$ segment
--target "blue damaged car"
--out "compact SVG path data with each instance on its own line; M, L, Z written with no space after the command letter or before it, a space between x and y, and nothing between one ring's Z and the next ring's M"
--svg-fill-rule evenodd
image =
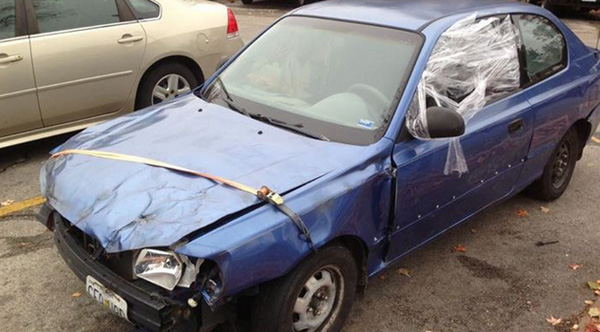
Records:
M587 142L600 123L599 54L586 46L558 19L545 9L512 1L457 0L453 1L331 1L306 6L282 17L225 64L202 87L180 98L89 128L56 149L41 170L41 187L47 200L39 219L54 232L57 249L76 275L86 283L87 293L113 312L146 331L208 331L227 322L242 331L341 331L358 291L365 287L369 279L412 251L493 204L526 190L542 200L556 200L566 189Z

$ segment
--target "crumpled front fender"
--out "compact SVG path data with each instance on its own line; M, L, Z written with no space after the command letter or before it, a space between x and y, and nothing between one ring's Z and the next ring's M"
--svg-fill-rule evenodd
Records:
M383 151L375 151L366 160L358 161L354 166L336 173L332 173L286 196L286 204L302 217L309 229L315 245L319 248L340 237L351 236L360 239L366 247L383 246L389 219L390 203L393 182L390 174L389 155ZM307 241L292 221L272 205L265 205L190 241L177 249L177 253L213 260L219 267L223 280L223 298L237 294L241 291L287 274L302 260L312 253ZM383 258L378 252L369 250L366 270L371 271L381 266Z

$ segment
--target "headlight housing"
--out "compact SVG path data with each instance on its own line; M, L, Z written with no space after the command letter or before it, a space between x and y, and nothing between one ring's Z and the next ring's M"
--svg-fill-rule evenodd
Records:
M182 262L175 253L152 249L142 249L134 265L134 272L136 276L157 285L169 290L173 290L179 282L182 276L184 267Z

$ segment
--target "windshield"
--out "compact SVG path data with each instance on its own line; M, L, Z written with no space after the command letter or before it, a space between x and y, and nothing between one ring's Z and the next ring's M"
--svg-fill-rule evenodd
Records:
M324 137L329 140L351 144L366 145L373 143L382 137L397 103L397 96L402 92L422 40L418 34L395 29L332 20L292 16L282 20L267 31L226 68L212 84L204 89L204 96L208 101L221 104L247 115L255 115L256 120L273 119L280 123L302 129L316 137Z

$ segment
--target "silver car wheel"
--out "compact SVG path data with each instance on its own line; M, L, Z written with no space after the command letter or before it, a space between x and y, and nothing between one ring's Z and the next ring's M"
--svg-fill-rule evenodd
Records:
M325 266L314 273L305 283L296 300L293 310L293 330L299 332L314 332L323 326L323 331L327 331L327 322L333 322L339 313L344 296L344 279L339 269L334 266Z
M169 74L160 79L153 89L153 93L151 99L151 103L152 105L160 103L164 101L173 99L192 90L188 81L183 77L177 74Z

